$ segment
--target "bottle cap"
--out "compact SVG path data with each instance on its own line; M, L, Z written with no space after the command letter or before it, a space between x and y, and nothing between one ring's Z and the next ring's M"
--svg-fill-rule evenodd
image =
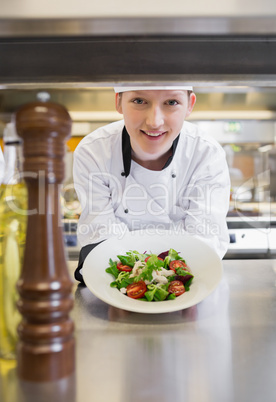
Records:
M4 142L5 144L10 143L20 143L21 141L21 140L17 134L15 124L14 122L11 122L7 124L4 130L3 137Z

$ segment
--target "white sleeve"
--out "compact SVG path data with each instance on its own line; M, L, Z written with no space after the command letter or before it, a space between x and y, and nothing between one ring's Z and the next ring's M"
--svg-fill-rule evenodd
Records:
M224 152L220 149L216 154L206 155L196 169L187 188L183 189L179 202L179 207L182 209L183 219L177 224L182 226L184 230L198 237L211 246L222 259L225 254L229 244L229 235L226 220L226 216L229 208L230 192L230 180L228 168Z
M106 239L112 236L118 236L122 235L128 231L128 227L115 216L112 200L110 185L111 179L116 181L116 177L112 174L107 172L103 172L101 167L97 164L97 162L88 146L80 146L75 150L74 157L73 170L74 186L80 202L82 211L78 224L78 239L81 246L98 242ZM121 187L118 182L118 192ZM116 187L113 182L112 188Z
M0 146L0 185L2 182L4 174L4 170L5 166L3 154Z

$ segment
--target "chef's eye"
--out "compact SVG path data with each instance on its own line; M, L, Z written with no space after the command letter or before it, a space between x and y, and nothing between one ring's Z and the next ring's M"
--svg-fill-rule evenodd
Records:
M167 103L169 106L173 106L178 104L179 102L177 100L171 99L173 100L168 100Z
M136 104L143 104L144 102L144 100L140 98L136 98L132 101Z

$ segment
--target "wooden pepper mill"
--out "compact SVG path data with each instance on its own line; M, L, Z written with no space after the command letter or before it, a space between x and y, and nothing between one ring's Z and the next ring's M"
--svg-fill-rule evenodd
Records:
M29 381L48 381L55 380L68 376L75 370L75 356L74 325L68 314L73 307L72 284L68 271L66 261L61 220L59 189L64 177L64 166L65 140L69 137L71 130L71 118L64 107L46 100L30 103L23 106L16 112L16 126L18 134L23 140L23 151L24 159L23 168L28 191L28 220L25 253L22 271L18 284L19 297L18 306L19 310L22 315L22 320L18 328L19 338L17 354L18 366L18 374L21 379Z

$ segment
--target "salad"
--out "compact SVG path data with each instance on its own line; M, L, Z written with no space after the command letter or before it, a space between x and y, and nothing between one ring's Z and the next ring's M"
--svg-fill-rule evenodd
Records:
M131 298L147 301L161 301L174 299L189 290L191 284L194 277L190 271L185 261L173 248L158 255L145 253L142 254L137 251L130 251L123 255L118 255L118 261L109 260L109 266L105 271L112 275L114 279L109 286L117 288L122 293Z

